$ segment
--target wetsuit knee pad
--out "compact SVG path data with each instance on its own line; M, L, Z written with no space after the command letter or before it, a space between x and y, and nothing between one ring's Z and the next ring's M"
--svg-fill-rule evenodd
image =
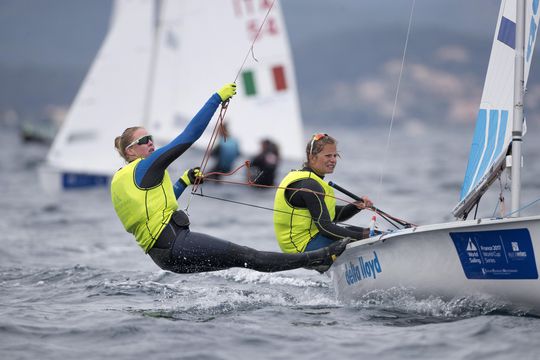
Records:
M171 271L173 271L173 262L171 258L171 250L169 249L164 249L152 248L148 253L148 254L152 259L156 265L158 265L161 269Z
M171 222L172 220L177 226L182 227L188 227L190 224L189 218L186 213L180 210L176 210L178 211L174 212L171 218Z

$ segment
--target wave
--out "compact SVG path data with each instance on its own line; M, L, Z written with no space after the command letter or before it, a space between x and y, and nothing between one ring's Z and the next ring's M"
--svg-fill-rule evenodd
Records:
M481 316L492 315L530 316L525 310L512 308L507 304L498 299L484 295L472 295L447 299L435 296L429 296L421 298L414 296L412 290L400 286L386 290L376 290L368 293L360 299L349 304L358 309L375 311L374 318L380 317L383 321L388 320L390 325L399 326L406 326L445 321L452 321Z

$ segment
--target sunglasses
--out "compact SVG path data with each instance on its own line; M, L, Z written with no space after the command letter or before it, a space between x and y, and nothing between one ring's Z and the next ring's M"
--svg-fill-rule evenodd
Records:
M135 145L139 145L148 144L151 140L153 143L153 136L151 135L145 135L135 140L125 147L126 150L131 147Z
M312 138L310 146L310 150L309 154L311 155L313 154L313 150L314 142L317 141L318 141L323 138L328 136L328 134L322 133L317 133L319 134L314 134Z

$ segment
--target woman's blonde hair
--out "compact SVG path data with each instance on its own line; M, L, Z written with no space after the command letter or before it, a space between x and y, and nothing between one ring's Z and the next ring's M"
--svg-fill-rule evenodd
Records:
M127 162L131 161L125 152L126 148L133 140L133 134L138 130L142 128L141 126L136 126L134 127L130 127L124 130L121 136L117 136L114 141L115 147L118 152L123 159Z
M333 144L337 145L337 140L334 138L326 134L314 134L309 141L306 146L306 161L303 166L308 166L309 160L310 155L316 155L322 151L325 145L329 144Z

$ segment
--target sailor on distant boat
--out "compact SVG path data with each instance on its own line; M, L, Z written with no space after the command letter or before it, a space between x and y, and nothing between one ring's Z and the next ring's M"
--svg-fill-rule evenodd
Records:
M276 172L280 162L279 146L268 138L261 141L261 151L251 160L250 164L251 170L255 170L250 175L249 180L253 179L254 184L268 186L274 186Z
M230 99L236 92L236 84L227 84L211 97L179 136L162 148L155 150L152 136L142 127L130 127L115 139L115 147L128 164L117 171L112 180L111 187L112 201L116 212L126 230L134 235L139 245L153 260L162 269L179 273L190 273L220 270L235 267L242 267L267 272L279 271L305 267L327 266L344 251L348 240L337 242L331 246L320 250L301 254L285 254L274 252L263 252L200 233L190 232L188 215L178 209L177 199L187 186L203 180L199 168L187 170L174 185L166 168L186 151L202 134L221 102Z
M212 175L207 178L220 179L222 174L229 173L233 168L235 161L240 154L240 148L238 140L231 136L226 123L224 123L219 127L220 136L219 141L215 148L211 151L211 156L215 158L216 162L211 171Z
M341 239L350 238L358 240L369 237L369 229L351 226L345 227L335 224L349 219L363 209L374 206L369 198L363 197L363 201L359 201L343 206L337 206L335 201L333 188L323 179L325 175L333 172L339 156L337 149L337 141L332 137L326 134L314 134L307 144L306 149L307 160L302 170L291 171L281 182L276 193L274 203L274 225L276 237L283 252L293 253L316 250L332 244Z

